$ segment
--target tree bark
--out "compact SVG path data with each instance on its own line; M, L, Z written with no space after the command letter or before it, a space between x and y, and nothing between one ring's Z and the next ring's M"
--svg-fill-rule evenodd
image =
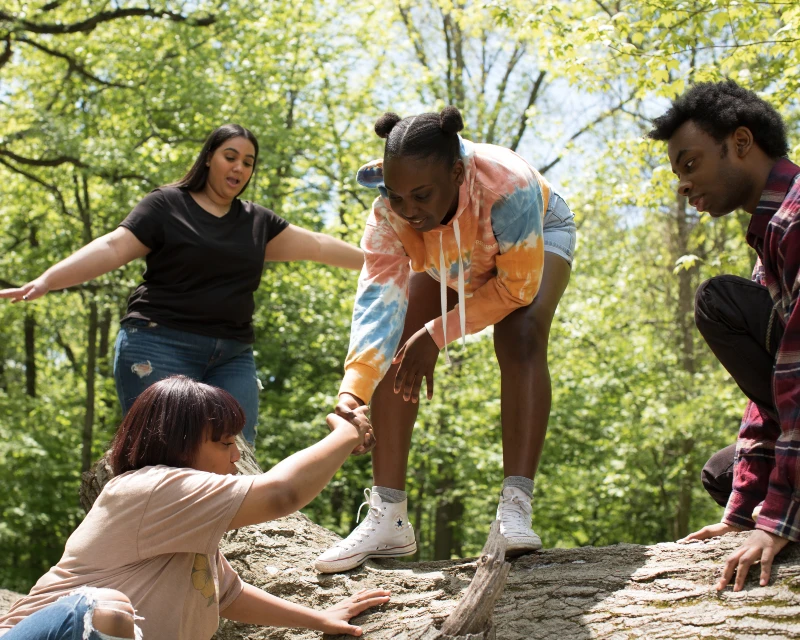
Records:
M730 588L718 595L713 586L725 557L742 543L748 534L744 533L687 545L669 543L647 546L624 544L598 548L550 549L512 560L506 588L494 607L493 624L498 640L617 640L637 638L674 640L704 638L721 640L800 639L800 548L791 544L777 557L769 586L761 588L753 571L742 592L734 594ZM415 563L394 560L370 561L354 571L331 575L317 574L313 568L313 558L337 541L339 537L297 513L274 521L228 533L220 548L244 580L283 598L322 609L363 588L387 588L393 593L390 603L353 619L371 640L413 638L432 624L439 626L454 610L477 571L476 559ZM214 640L320 640L317 631L253 627L223 620ZM0 613L19 595L0 591Z
M679 639L710 638L721 640L768 638L800 639L800 548L792 543L776 558L769 586L759 587L758 574L752 570L742 593L716 592L714 586L725 558L747 538L747 532L691 544L664 543L651 546L623 544L597 548L550 549L511 560L504 591L493 607L492 626L499 640ZM469 559L417 563L398 560L369 561L354 571L331 575L317 574L313 568L314 558L340 538L297 512L281 519L227 533L220 548L242 579L277 596L320 609L364 588L386 588L393 594L390 602L353 619L371 640L420 638L433 626L439 628L459 605L478 570L481 560ZM316 631L254 627L223 620L214 640L318 640ZM0 591L0 613L19 595ZM252 460L245 459L244 470L259 470ZM473 633L472 639L487 636Z
M493 624L498 640L681 639L800 638L800 550L793 544L778 556L769 586L759 588L755 572L748 580L744 592L717 594L713 586L725 558L749 535L745 533L687 545L666 543L650 546L623 544L600 548L550 549L512 560L505 590L494 606ZM311 522L301 514L237 531L224 542L221 549L244 580L279 596L320 609L364 588L386 588L393 594L390 603L353 619L371 640L416 638L434 625L439 627L456 607L477 571L476 559L415 563L398 560L369 561L357 570L333 575L317 574L312 567L315 557L338 540L338 536ZM214 640L318 639L316 631L265 629L224 621Z

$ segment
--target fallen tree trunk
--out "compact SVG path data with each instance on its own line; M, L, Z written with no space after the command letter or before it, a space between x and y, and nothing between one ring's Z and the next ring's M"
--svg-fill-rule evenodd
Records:
M499 640L670 639L694 638L725 639L800 638L800 547L791 544L777 557L769 586L760 587L754 570L743 591L717 593L713 587L724 559L748 535L744 533L687 545L665 543L652 546L621 544L608 547L547 550L512 560L505 587L494 607L492 625ZM279 520L227 533L221 548L244 580L276 595L320 609L366 587L387 588L393 594L390 603L354 619L369 639L401 638L413 640L439 629L461 601L479 566L476 559L414 563L397 560L370 561L358 569L342 574L319 575L313 568L314 558L340 538L298 513ZM320 637L313 631L261 628L223 621L214 640L302 640ZM0 591L0 610L5 610L15 595Z
M505 589L494 607L493 624L498 640L668 639L695 638L733 639L800 638L800 549L791 544L777 559L769 586L759 588L755 572L742 592L717 594L713 587L724 558L740 544L747 534L731 534L715 540L689 544L665 543L652 546L621 544L608 547L547 550L512 560ZM391 602L354 620L370 639L402 638L412 640L425 634L432 625L440 629L467 589L478 567L475 559L414 563L397 560L370 561L358 569L342 574L323 575L313 571L313 558L339 538L298 513L281 520L240 530L223 545L224 553L245 580L279 596L321 609L367 586L391 590ZM216 640L311 639L320 635L309 631L259 628L223 621Z

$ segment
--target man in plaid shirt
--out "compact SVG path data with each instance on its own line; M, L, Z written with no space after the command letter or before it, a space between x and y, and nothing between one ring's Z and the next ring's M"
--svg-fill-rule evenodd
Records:
M702 540L733 531L753 530L745 543L728 558L716 589L722 590L736 573L734 592L742 589L751 564L761 562L760 585L767 585L774 556L791 541L800 541L800 309L796 306L800 289L800 168L786 158L788 148L784 124L774 107L730 80L716 83L698 83L676 100L666 114L655 120L650 138L667 141L670 164L679 178L678 193L688 198L690 204L716 218L741 208L752 215L746 238L759 256L752 280L726 275L712 278L701 285L696 295L696 325L712 350L749 399L736 443L714 455L703 470L703 482L710 494L726 509L721 523L705 527L684 540Z

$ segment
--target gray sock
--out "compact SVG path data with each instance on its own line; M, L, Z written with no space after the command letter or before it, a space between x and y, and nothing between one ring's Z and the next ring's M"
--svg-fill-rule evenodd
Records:
M378 494L384 502L391 503L400 503L407 499L407 492L387 487L373 486L372 491Z
M514 487L524 491L532 500L534 485L534 481L529 478L521 476L509 476L504 479L503 484L503 490L507 487Z

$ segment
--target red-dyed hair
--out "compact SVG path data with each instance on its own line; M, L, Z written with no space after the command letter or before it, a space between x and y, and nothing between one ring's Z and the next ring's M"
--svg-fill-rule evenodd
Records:
M236 400L225 390L205 384L184 376L178 375L155 382L142 392L124 418L112 443L109 462L115 475L153 465L165 465L175 467L190 467L196 453L207 437L216 442L224 436L240 434L245 424L244 411Z

